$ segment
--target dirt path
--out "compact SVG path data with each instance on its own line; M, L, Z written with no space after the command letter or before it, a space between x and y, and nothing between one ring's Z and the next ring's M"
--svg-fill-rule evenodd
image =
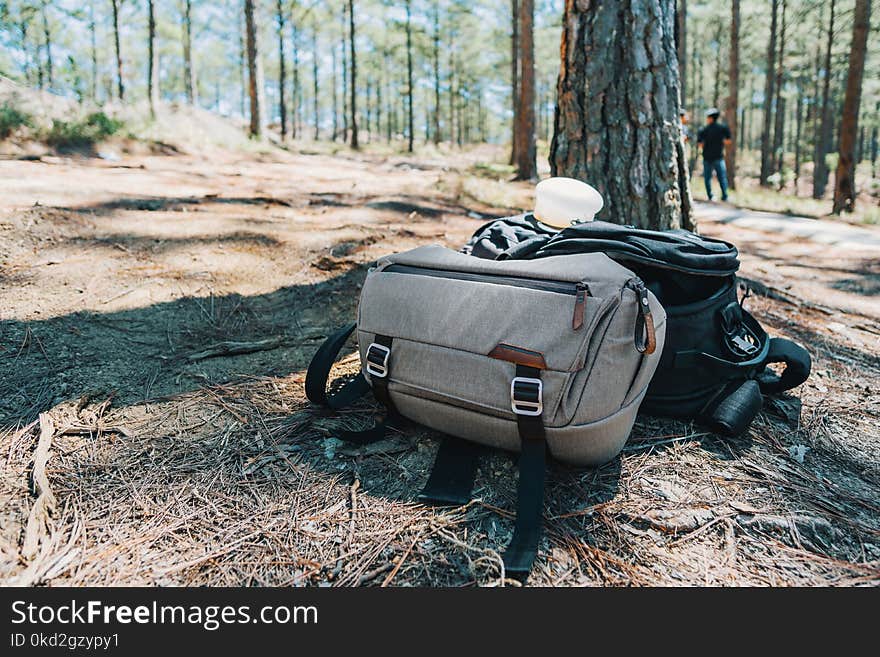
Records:
M47 158L36 162L0 161L0 448L6 465L0 478L0 577L32 584L485 584L498 579L498 551L509 537L515 473L511 459L497 454L481 468L474 504L444 513L413 504L437 445L430 433L412 431L367 448L352 449L331 437L338 426L365 422L363 411L330 418L304 404L302 372L326 330L351 318L366 266L379 255L433 241L458 247L482 220L509 210L483 204L461 190L480 187L483 180L467 169L480 155L433 160L289 154L258 158L217 153L209 160L185 156L133 158L114 163ZM880 554L880 430L876 252L708 220L703 230L738 242L744 252L744 273L771 294L749 302L768 328L806 343L816 358L814 377L793 398L770 406L746 438L725 442L690 426L642 418L622 459L595 471L553 467L548 494L548 536L532 582L543 584L877 583ZM35 496L30 489L41 411L53 419L46 473L56 503L35 527L36 555L24 551L27 519L34 516Z

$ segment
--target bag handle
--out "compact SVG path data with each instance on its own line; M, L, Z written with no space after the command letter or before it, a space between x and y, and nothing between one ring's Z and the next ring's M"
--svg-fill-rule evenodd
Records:
M807 380L811 370L811 358L807 350L792 341L782 338L771 338L769 350L764 362L764 366L770 363L785 363L786 367L780 376L765 368L757 377L762 394L777 394L795 387Z
M305 385L306 396L312 403L337 410L348 406L368 392L372 387L361 372L333 395L328 395L326 389L330 371L335 361L347 340L356 327L356 323L353 322L342 327L327 337L313 357L308 368ZM341 430L337 432L340 440L362 445L380 441L386 436L389 418L386 418L369 429L358 431Z
M350 405L370 390L370 384L360 372L354 380L349 382L333 395L328 395L326 389L330 371L347 340L356 327L357 323L353 322L342 327L327 337L313 357L308 367L305 384L306 397L314 404L335 409L340 409Z

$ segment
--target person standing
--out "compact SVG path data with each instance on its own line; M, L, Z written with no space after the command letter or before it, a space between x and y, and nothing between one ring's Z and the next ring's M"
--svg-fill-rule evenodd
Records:
M716 174L721 190L721 200L725 202L728 198L727 176L724 155L725 147L731 144L732 137L729 128L725 125L718 122L720 111L716 108L710 108L706 114L706 124L698 133L697 140L698 148L702 150L703 162L703 175L707 196L710 202L713 198L712 187L712 173Z

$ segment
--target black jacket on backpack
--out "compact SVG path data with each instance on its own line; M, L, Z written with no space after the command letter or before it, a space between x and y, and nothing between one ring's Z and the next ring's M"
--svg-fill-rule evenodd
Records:
M700 420L722 434L735 435L745 431L762 407L762 394L776 394L805 382L812 363L806 349L786 339L770 338L738 298L736 272L739 268L738 251L733 244L682 230L652 231L598 221L579 223L558 231L537 221L533 215L527 214L491 222L479 228L462 250L472 256L493 259L530 259L584 252L602 252L635 272L662 303L667 313L667 337L662 356L641 409L656 415ZM785 363L785 368L779 376L766 366L771 363Z

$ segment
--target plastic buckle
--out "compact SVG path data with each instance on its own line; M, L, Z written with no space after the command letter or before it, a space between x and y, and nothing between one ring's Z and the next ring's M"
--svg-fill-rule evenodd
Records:
M374 342L368 346L366 354L366 364L365 369L370 375L380 378L386 378L388 371L388 361L390 354L390 348Z
M529 416L539 416L543 411L543 403L542 399L543 387L542 379L523 377L514 377L511 382L510 395L512 409L515 414Z
M759 344L748 339L750 333L744 330L742 333L731 336L730 340L735 348L745 356L751 356L757 353L760 349Z

